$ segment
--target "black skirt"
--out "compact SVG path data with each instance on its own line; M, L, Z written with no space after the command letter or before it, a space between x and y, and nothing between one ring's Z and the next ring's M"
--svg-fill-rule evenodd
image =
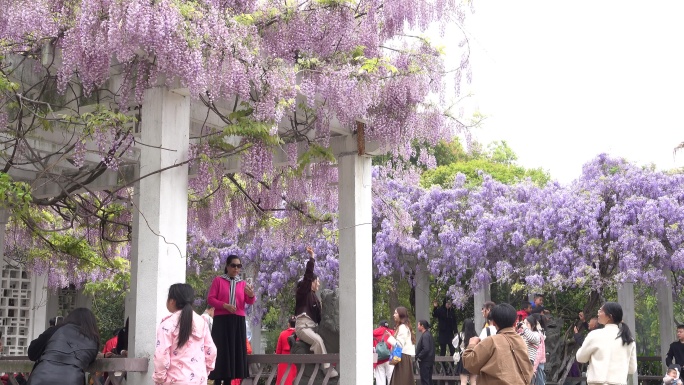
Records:
M249 370L247 362L246 333L246 329L245 316L232 315L218 315L213 318L212 337L217 349L217 355L215 369L207 376L211 380L223 380L228 381L234 379L240 379L249 377Z
M457 375L461 375L461 374L465 375L469 375L470 374L467 369L464 368L463 363L463 357L461 357L461 358L457 364L456 363L455 374Z

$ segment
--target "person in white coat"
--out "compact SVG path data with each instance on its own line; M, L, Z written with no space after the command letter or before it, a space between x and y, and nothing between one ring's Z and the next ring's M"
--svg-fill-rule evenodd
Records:
M620 305L614 302L605 302L598 312L598 322L604 325L603 329L594 330L587 335L582 345L576 353L576 358L578 362L590 364L587 371L587 384L627 384L628 375L636 372L637 368L636 347L634 339L628 326L622 322L623 311Z
M479 336L480 340L483 340L491 336L496 334L497 330L494 326L490 324L489 320L489 316L491 311L496 305L494 302L488 301L483 306L481 310L483 317L485 321L483 328ZM466 345L468 344L468 341L465 341Z
M413 372L413 365L415 354L415 335L411 329L411 323L409 318L407 309L404 307L397 307L394 313L394 320L396 324L395 335L391 336L389 332L386 332L387 340L392 346L399 345L402 349L401 361L395 365L391 378L390 385L415 385L415 380Z

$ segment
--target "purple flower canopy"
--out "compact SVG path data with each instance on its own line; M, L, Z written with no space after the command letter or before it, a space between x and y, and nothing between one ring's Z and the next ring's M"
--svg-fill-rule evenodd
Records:
M527 180L514 185L505 185L486 175L480 187L469 190L463 188L464 175L457 176L453 189L434 187L426 190L398 179L375 180L375 189L383 190L374 203L374 227L375 231L374 260L379 274L388 274L392 271L413 271L415 264L422 261L437 280L444 282L455 279L456 283L448 289L457 303L463 303L472 292L491 282L521 283L535 290L562 290L566 288L587 287L598 290L626 281L651 284L684 267L684 175L670 174L634 165L623 160L601 155L584 166L582 176L566 187L553 182L539 188Z
M508 186L485 175L482 186L466 189L464 175L457 175L452 189L419 187L416 175L410 173L390 178L380 167L374 170L373 191L373 264L376 275L389 275L396 270L405 273L424 265L437 280L445 283L455 279L449 291L457 303L463 303L472 292L491 282L521 283L535 290L558 290L581 287L602 290L627 280L651 284L684 267L684 176L660 172L601 155L587 164L580 178L565 187L553 182L541 188L528 181ZM324 226L286 225L237 232L219 253L195 252L192 256L213 255L216 268L220 268L228 253L235 253L259 265L257 277L263 295L274 296L287 284L296 281L304 271L304 244L312 244L323 261L317 265L317 273L328 286L336 286L340 278L338 274L336 225L334 221ZM195 238L191 233L191 249L196 247ZM205 239L199 245L212 244Z

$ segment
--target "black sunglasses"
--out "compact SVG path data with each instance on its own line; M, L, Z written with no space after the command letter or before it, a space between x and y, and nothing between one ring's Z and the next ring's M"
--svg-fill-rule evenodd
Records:
M233 268L237 268L242 269L243 265L241 264L235 264L232 263L228 265Z

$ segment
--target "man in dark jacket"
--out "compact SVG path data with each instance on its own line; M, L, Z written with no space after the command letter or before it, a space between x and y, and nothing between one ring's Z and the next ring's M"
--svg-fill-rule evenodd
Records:
M415 356L419 366L421 385L432 385L432 373L435 360L435 346L433 337L430 331L430 326L427 320L418 320L418 329L422 334L417 343Z
M676 333L677 341L671 343L665 361L668 367L673 364L673 360L681 366L684 366L684 325L678 325ZM682 378L682 374L680 372L680 378Z
M452 343L453 338L458 332L456 316L455 310L452 306L452 302L446 298L444 298L442 307L438 307L437 301L434 302L433 316L438 322L438 339L440 350L440 355L445 356L447 351L447 347L448 345L450 355L454 354L456 350Z

